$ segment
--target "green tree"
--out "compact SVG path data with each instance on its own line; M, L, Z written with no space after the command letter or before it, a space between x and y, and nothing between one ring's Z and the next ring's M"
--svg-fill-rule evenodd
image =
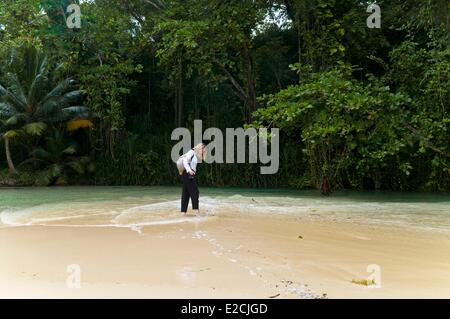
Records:
M302 147L310 165L309 173L315 187L319 186L321 180L326 176L336 188L346 186L361 187L365 178L372 180L375 188L381 188L390 183L385 180L395 176L409 176L411 166L402 154L408 151L408 145L405 125L409 118L406 110L411 101L404 95L392 93L389 89L374 79L372 83L364 86L351 78L351 68L343 65L325 72L309 74L300 85L294 85L275 94L266 96L262 99L267 106L255 112L255 126L275 126L287 133Z
M245 105L247 109L247 117L258 108L255 73L255 65L253 49L253 37L257 27L263 20L265 15L271 6L269 1L176 1L167 8L156 27L156 31L160 36L160 40L157 44L157 55L161 62L169 71L174 83L178 83L178 90L180 90L180 79L191 77L194 72L200 76L205 78L215 86L222 81L227 81L230 85L232 91ZM179 113L182 106L178 105Z
M13 137L21 136L31 143L31 148L35 147L37 142L34 137L39 138L49 125L67 121L77 117L87 117L87 107L73 104L81 99L82 93L78 90L73 90L73 79L63 79L56 86L52 86L49 77L49 63L47 57L35 47L25 46L12 51L8 68L9 70L5 77L7 81L7 85L0 85L0 116L3 120L5 131L3 135L5 142L5 151L7 156L10 173L16 173L9 149L10 141Z

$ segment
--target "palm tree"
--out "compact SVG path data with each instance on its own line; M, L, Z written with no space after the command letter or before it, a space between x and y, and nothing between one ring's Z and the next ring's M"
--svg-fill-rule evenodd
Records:
M87 117L87 108L83 106L73 106L74 102L80 99L82 95L81 91L72 89L74 83L73 79L64 79L52 88L49 76L49 64L45 55L33 46L25 46L12 51L5 78L7 85L0 85L0 115L4 128L2 136L5 143L5 151L10 173L16 172L11 156L10 147L11 139L18 136L35 137L41 136L49 124L67 121L76 118Z
M2 135L4 140L5 146L5 150L6 158L10 174L16 174L17 172L13 163L11 155L10 146L10 141L16 136L16 132L12 131L8 131Z

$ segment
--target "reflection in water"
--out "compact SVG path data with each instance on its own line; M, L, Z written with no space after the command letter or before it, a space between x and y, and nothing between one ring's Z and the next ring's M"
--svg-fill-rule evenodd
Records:
M201 217L187 217L179 213L179 189L164 187L65 187L56 188L1 189L0 194L0 226L43 225L82 227L129 227L138 231L142 226L181 223L203 222L215 216L219 217L223 214L285 214L334 220L397 225L428 230L450 231L450 195L402 193L369 193L347 192L337 193L325 198L312 191L276 191L217 189L201 189Z

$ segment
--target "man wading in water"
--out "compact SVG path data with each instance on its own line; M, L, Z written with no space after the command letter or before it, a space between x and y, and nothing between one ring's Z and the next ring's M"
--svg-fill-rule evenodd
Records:
M198 161L199 157L202 161L205 157L205 145L201 143L185 154L180 157L177 162L177 167L182 180L181 212L186 214L190 198L192 202L192 207L194 214L198 216L199 212L199 193L197 184L195 176L196 176L196 168Z

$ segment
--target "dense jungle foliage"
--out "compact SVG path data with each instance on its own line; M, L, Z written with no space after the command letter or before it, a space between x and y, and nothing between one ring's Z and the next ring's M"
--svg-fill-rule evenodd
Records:
M281 129L280 170L274 175L259 175L260 164L201 164L199 177L201 185L220 186L316 188L326 176L333 188L439 191L450 191L450 89L449 2L445 0L383 0L375 1L337 0L238 0L2 0L0 4L0 84L1 184L6 185L55 185L78 184L114 185L170 185L179 183L174 163L170 160L170 151L175 142L170 139L172 130L178 126L192 129L194 119L203 119L203 128L276 127ZM381 28L369 28L367 7L374 2L381 8ZM67 21L71 14L66 8L74 2L81 8L81 28L68 28Z

